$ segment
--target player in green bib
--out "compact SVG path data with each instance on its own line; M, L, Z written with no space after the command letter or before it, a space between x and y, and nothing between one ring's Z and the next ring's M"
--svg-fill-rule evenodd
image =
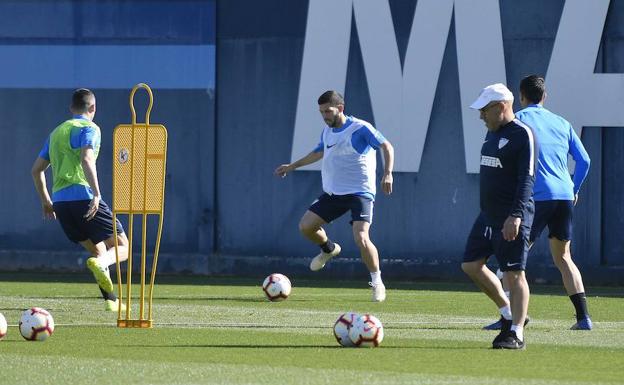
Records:
M97 174L96 161L99 151L101 139L100 129L93 121L96 110L95 94L87 89L77 89L73 94L70 110L74 116L56 127L49 136L34 163L31 171L36 189L40 197L44 219L57 219L69 240L83 246L90 254L86 264L95 277L105 302L105 310L118 311L120 304L114 293L112 281L110 277L109 266L116 263L114 230L112 212L106 203L101 198ZM121 224L117 220L117 238L120 261L126 261L128 252L128 241ZM45 172L50 166L52 170L53 187L51 196L47 188Z

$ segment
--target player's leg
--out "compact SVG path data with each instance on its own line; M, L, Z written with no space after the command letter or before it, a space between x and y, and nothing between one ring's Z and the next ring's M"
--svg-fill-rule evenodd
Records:
M462 263L462 269L481 290L496 304L499 309L509 307L509 301L503 290L501 282L496 276L486 265L486 256L473 261L466 261ZM511 319L510 314L506 314L510 317L507 319Z
M503 271L503 278L509 286L510 294L510 304L512 315L512 322L509 330L505 330L501 329L501 333L493 340L493 348L518 349L523 349L525 345L524 340L524 327L527 316L528 306L530 293L524 270L525 270L529 245L530 230L527 226L521 225L519 233L516 239L512 241L507 241L503 239L502 234L498 234L495 240L495 253L502 271Z
M463 258L462 269L471 279L496 305L501 315L501 321L505 326L510 326L511 320L511 311L508 300L503 291L500 281L496 276L486 265L487 258L493 253L492 243L491 239L492 235L492 231L490 227L486 226L481 215L475 221L468 237Z
M79 242L83 248L89 252L90 257L87 259L86 264L87 268L91 271L101 291L103 299L115 301L116 297L113 292L113 285L108 267L99 263L99 259L105 255L107 251L105 244L102 241L96 244L88 239L83 241Z
M326 233L322 227L326 222L319 216L315 212L307 210L300 220L299 225L299 230L302 235L309 240L317 245L321 245L327 242L329 239Z
M90 200L80 200L78 201L63 201L54 203L54 209L58 220L63 230L70 241L80 244L87 251L91 257L86 261L89 268L89 261L102 254L106 251L104 244L99 245L92 242L89 238L89 234L84 216L89 204ZM106 274L98 272L100 278L95 281L102 281L103 285L98 284L104 300L111 298L110 294L112 291L112 282L109 283L110 279L106 279Z
M501 330L503 321L502 322L502 317L491 323L481 328L484 330ZM499 267L498 269L497 267L496 273L495 273L497 277L501 282L505 294L509 299L509 291L508 287L503 279L503 274Z
M118 224L118 228L121 232L116 235L118 248L116 253L115 246L115 236L111 236L98 244L103 244L106 251L98 260L101 265L107 266L106 271L109 272L112 265L116 264L117 254L118 253L120 263L121 262L125 262L128 258L128 251L129 243L125 233L123 232L123 228L119 222ZM106 310L111 311L118 311L120 305L124 312L126 308L124 304L119 301L112 291L108 296L105 306Z
M552 237L549 241L554 264L555 264L561 273L564 286L568 295L572 295L584 292L584 286L582 280L581 274L576 265L572 259L570 251L570 241L562 241Z
M572 230L573 205L573 201L557 201L557 208L549 225L550 232L549 237L550 248L553 261L561 273L563 283L567 293L575 309L576 313L577 323L571 327L575 330L591 330L592 324L587 308L586 296L581 274L578 268L572 259L570 250Z
M107 251L101 258L100 261L107 266L110 266L116 263L117 257L115 249L115 236L111 236L104 240L103 242ZM125 262L128 258L128 252L129 242L122 228L121 227L122 232L117 234L117 251L119 258L119 262Z
M105 310L110 311L118 311L119 302L114 293L112 281L110 277L110 271L107 267L98 263L99 258L106 254L107 250L105 244L101 242L94 244L91 240L87 240L79 242L89 253L92 257L88 258L86 265L93 274L105 303Z
M379 258L377 249L370 239L369 234L370 225L368 222L360 221L354 221L352 225L353 236L356 245L360 251L361 257L367 268L371 273L379 271Z
M99 207L94 218L89 221L85 221L84 226L89 237L88 241L94 244L98 252L87 260L87 266L93 274L106 297L106 306L107 310L116 311L120 305L114 293L114 287L111 280L109 266L116 264L115 239L117 236L119 256L121 262L127 260L128 252L128 241L121 223L116 219L116 226L114 225L112 212L105 201L100 201Z
M492 243L492 228L486 225L482 215L479 215L475 221L468 237L464 253L462 265L462 269L473 281L499 308L510 305L504 293L500 281L496 276L486 265L487 258L493 254Z
M510 348L515 349L524 347L524 327L527 315L530 293L529 287L524 270L520 271L506 271L504 274L510 285L510 304L512 312L512 321L511 332L515 334L516 341L505 341L499 346L494 347ZM505 342L509 345L504 345Z
M381 302L385 300L386 296L385 286L381 278L381 274L378 251L376 247L370 239L369 235L370 223L363 221L354 221L352 224L352 229L355 243L359 249L361 257L367 268L371 276L372 298L373 302Z
M299 230L306 238L320 247L321 251L317 256L313 258L310 264L311 271L317 271L323 268L328 261L340 253L341 249L340 245L332 241L327 235L322 226L330 222L344 213L346 209L342 208L336 196L331 196L327 194L323 194L316 200L312 204L300 220L299 225Z
M495 274L499 280L500 280L505 294L508 299L510 298L510 295L508 279L504 279L503 272L498 268ZM484 330L501 330L503 325L503 319L501 316L498 320L487 325L482 328ZM527 313L524 323L525 328L530 321L530 317Z
M530 249L535 239L537 239L543 230L547 225L552 208L548 203L548 201L535 202L535 214L530 235L529 249ZM503 274L499 267L496 272L497 277L500 279L506 296L510 298L510 284L507 279L505 279ZM501 320L499 320L487 325L482 328L485 330L501 330L502 326ZM525 327L530 321L528 314L524 322Z

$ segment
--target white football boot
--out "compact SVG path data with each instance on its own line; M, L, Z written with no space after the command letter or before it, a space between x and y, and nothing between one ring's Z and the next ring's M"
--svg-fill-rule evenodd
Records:
M384 284L382 283L375 285L371 282L369 282L369 286L373 287L372 288L372 301L375 302L383 302L386 298L386 289Z
M341 248L338 243L334 243L335 247L331 253L320 252L315 258L313 258L310 264L310 270L315 271L321 270L330 259L336 256L341 252Z

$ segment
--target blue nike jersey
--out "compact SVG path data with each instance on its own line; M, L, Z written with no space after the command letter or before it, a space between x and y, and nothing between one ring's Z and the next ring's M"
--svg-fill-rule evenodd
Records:
M581 141L568 121L537 104L533 104L516 113L516 117L533 129L540 144L540 151L538 159L538 169L534 189L534 197L535 201L558 200L574 200L574 197L578 192L589 171L590 159ZM570 176L568 166L568 153L576 162L573 180Z

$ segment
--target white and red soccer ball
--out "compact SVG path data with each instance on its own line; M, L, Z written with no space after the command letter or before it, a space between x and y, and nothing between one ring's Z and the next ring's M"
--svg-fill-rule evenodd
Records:
M376 347L380 345L384 337L384 333L383 326L380 320L374 316L369 314L363 314L356 319L349 330L349 338L355 347Z
M263 283L262 287L264 292L266 296L269 300L274 302L281 301L287 299L291 292L292 288L291 282L285 275L278 273L273 273L266 277Z
M49 337L53 333L55 325L51 314L46 310L38 307L34 307L26 310L22 314L19 324L20 333L26 340L35 341L43 341Z
M353 324L360 316L358 313L348 312L341 315L336 321L333 328L334 335L337 341L341 346L346 347L353 347L354 345L349 336L349 332Z
M7 333L8 325L5 317L0 313L0 339L2 339Z

